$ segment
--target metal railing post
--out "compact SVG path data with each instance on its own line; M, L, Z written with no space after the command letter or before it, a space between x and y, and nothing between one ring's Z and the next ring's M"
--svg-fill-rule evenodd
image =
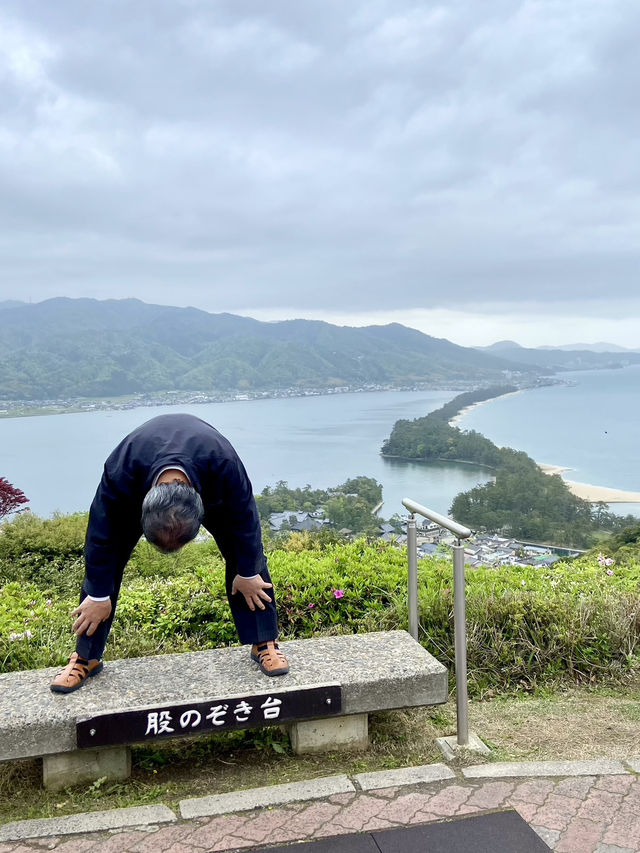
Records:
M454 626L457 725L457 745L464 747L469 744L466 637L466 624L464 548L460 540L470 537L472 530L417 503L410 499L406 498L401 502L410 513L407 525L407 539L409 570L409 594L408 601L410 634L418 640L417 591L417 540L415 512L453 533L456 537L456 543L453 547Z
M465 594L464 549L459 539L453 549L454 587L454 629L457 729L457 742L459 746L467 746L469 741L468 718L467 664L466 647L466 617Z
M416 641L419 637L418 610L417 565L417 535L415 514L411 513L408 520L407 527L408 571L408 602L409 632Z

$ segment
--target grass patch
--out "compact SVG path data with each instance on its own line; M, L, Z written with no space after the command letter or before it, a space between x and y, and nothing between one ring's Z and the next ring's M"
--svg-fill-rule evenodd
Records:
M639 715L637 693L614 695L596 690L578 690L565 690L557 694L506 699L498 698L490 702L472 704L470 711L470 726L482 735L485 731L494 751L491 760L573 760L602 759L621 760L640 756L637 737Z
M437 750L432 738L425 752L410 746L406 711L376 715L372 722L372 745L369 751L349 754L337 752L318 756L294 756L290 750L287 736L278 729L236 732L195 739L169 741L153 746L139 746L132 749L132 777L120 783L102 781L61 792L49 792L42 788L41 760L20 761L0 766L0 822L47 817L155 803L161 803L177 810L180 799L229 792L272 784L279 784L344 773L350 774L409 765L420 754L419 764L437 760ZM421 726L429 719L426 711Z

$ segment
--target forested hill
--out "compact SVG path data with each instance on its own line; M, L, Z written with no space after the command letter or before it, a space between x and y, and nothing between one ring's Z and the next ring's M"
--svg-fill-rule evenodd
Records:
M385 441L381 449L382 455L399 457L404 459L425 461L448 460L471 462L496 468L500 463L500 449L480 433L473 430L465 431L450 425L449 421L465 408L473 404L516 391L514 386L506 385L478 389L457 396L447 404L423 417L410 420L403 419L396 421L389 437Z
M35 304L4 304L0 314L0 399L37 400L56 398L114 396L170 390L208 392L234 389L259 390L293 387L323 387L354 385L487 380L502 377L504 370L535 374L540 370L435 338L397 324L359 328L335 326L324 322L300 320L267 323L229 314L213 314L192 308L179 308L147 304L135 299L105 300L56 298Z

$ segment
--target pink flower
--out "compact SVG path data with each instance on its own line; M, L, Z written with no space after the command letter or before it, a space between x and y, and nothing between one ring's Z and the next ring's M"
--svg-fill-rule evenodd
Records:
M333 589L333 594L336 599L341 599L344 595L344 590L338 589Z
M611 576L612 575L614 574L613 570L609 569L607 569L606 574Z
M308 604L308 608L311 609L315 607L315 603L312 602Z

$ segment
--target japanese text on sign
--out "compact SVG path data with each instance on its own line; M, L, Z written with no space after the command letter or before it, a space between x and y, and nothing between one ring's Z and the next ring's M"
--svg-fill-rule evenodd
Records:
M236 723L259 722L278 719L280 715L282 700L274 697L268 696L266 700L256 709L245 700L240 701L234 705L226 703L211 706L203 721L202 713L194 708L183 711L179 717L174 718L170 711L151 711L147 713L147 727L144 736L155 736L163 734L171 734L181 730L204 729L209 724L214 727L224 726L232 717Z
M213 698L203 701L192 701L170 706L164 705L92 716L76 722L78 748L93 748L100 746L140 742L154 738L182 737L229 729L257 727L304 719L313 719L340 714L342 705L340 685L330 684L320 686L296 688L265 694Z

